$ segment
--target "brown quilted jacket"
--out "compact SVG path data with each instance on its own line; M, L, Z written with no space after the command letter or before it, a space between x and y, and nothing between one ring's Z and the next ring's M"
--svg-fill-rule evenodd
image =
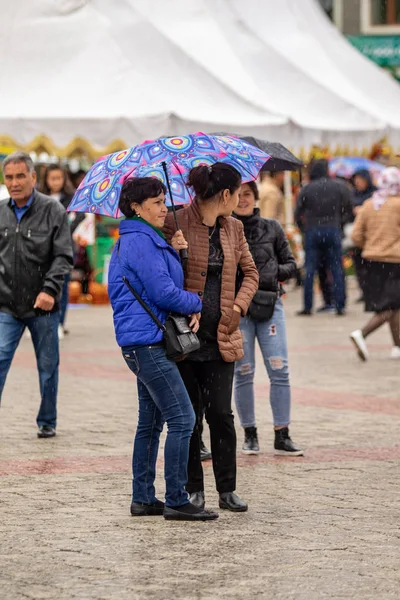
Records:
M242 358L244 354L241 332L238 327L230 334L229 327L234 317L233 312L233 304L238 305L241 309L243 317L246 314L252 299L258 288L259 276L245 237L242 222L232 217L225 218L220 217L219 222L221 226L220 237L224 258L222 277L221 308L221 318L218 329L218 342L221 355L225 362L233 362ZM208 228L202 224L202 218L195 200L191 205L177 212L178 223L188 244L188 258L185 276L185 290L197 293L201 297L204 292L208 267L209 249L209 238ZM176 231L173 215L168 214L163 231L169 242ZM235 294L237 270L239 265L243 271L244 277L240 290Z

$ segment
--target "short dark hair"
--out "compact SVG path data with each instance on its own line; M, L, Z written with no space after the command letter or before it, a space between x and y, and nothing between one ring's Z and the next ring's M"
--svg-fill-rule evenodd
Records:
M244 182L246 183L242 185L248 185L250 189L253 193L256 201L260 200L259 199L259 192L258 187L255 181L250 181L248 182Z
M166 194L166 186L158 179L154 177L135 177L129 179L123 184L119 201L119 209L127 218L135 216L135 211L131 208L131 204L136 203L140 205L149 198L154 198L158 196L162 193Z
M214 196L223 190L228 189L232 194L241 186L241 175L237 169L228 164L218 162L210 166L202 165L192 168L188 177L188 185L193 187L196 196L202 200L206 200Z

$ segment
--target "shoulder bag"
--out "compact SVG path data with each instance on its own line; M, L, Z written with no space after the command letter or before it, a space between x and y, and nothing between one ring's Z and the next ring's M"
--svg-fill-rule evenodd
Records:
M135 290L125 276L122 276L123 281L139 303L152 319L160 330L163 332L167 358L172 361L179 361L185 358L189 354L200 348L200 342L196 334L192 332L189 323L188 317L178 314L170 313L167 318L165 324L163 324Z
M249 316L255 321L267 321L271 319L273 315L276 302L278 298L278 292L261 290L258 290L255 295L252 301L248 310Z

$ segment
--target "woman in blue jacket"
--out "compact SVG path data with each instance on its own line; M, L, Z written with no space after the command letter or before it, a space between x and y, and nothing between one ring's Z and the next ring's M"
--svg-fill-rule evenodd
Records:
M165 186L156 178L132 178L123 185L119 205L120 210L128 218L120 223L120 238L115 247L110 265L108 289L114 315L114 324L117 340L127 365L137 377L139 408L139 417L134 446L132 467L133 471L133 495L131 510L132 516L163 515L166 519L181 520L209 520L217 518L217 514L192 506L185 490L190 439L195 422L195 417L191 402L175 363L167 359L163 341L163 334L123 282L124 276L163 324L170 311L192 316L191 325L196 332L201 310L201 301L197 294L183 291L183 273L178 254L167 242L161 230L167 215L165 203ZM165 446L165 475L166 485L165 504L156 498L154 485L159 439L165 420L169 426ZM177 237L183 236L178 232Z

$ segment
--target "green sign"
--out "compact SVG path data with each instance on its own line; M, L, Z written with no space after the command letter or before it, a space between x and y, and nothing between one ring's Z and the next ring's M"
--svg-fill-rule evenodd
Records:
M380 66L390 71L395 78L400 80L400 35L386 36L348 36L349 41L364 55Z

